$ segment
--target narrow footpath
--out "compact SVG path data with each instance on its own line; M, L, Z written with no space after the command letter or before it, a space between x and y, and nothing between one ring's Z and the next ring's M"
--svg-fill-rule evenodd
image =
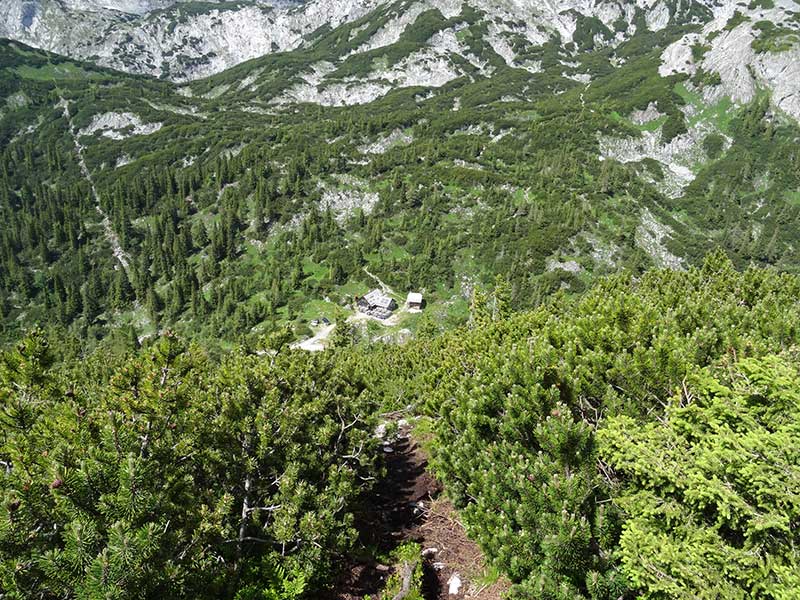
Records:
M387 553L406 541L417 542L422 548L423 583L422 592L425 600L499 600L507 587L504 581L487 582L484 556L475 543L468 539L464 527L459 521L452 504L441 494L442 486L427 470L428 458L413 437L409 428L403 427L397 439L386 444L386 478L376 486L373 499L359 517L360 542L363 547L376 549L379 555ZM393 566L380 564L368 559L352 564L337 587L336 600L362 600L368 597L377 600L393 570Z
M69 109L69 103L63 96L59 96L59 103L55 106L63 108L63 114L68 124L68 129L73 141L81 173L89 185L96 209L102 220L102 225L105 237L112 249L113 256L117 259L124 270L128 273L131 258L122 248L117 234L114 230L110 219L103 211L100 204L100 198L93 178L84 158L84 149L79 140L78 134Z

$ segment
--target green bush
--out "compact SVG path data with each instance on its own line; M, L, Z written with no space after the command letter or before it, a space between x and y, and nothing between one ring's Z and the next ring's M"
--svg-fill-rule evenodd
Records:
M708 134L703 141L703 148L709 159L714 160L720 157L724 149L725 140L720 134Z
M790 525L800 517L800 504L789 490L796 489L800 480L800 450L796 442L800 429L800 377L795 356L727 360L723 368L696 370L689 374L680 391L668 402L663 419L643 425L626 416L610 418L598 432L599 454L618 477L613 498L626 514L620 542L622 572L649 598L792 597L800 585L800 557L798 531Z
M353 509L377 473L378 447L373 435L375 406L360 393L366 385L349 365L329 355L313 355L281 349L267 360L237 350L214 364L198 349L187 350L171 335L128 359L109 360L107 355L57 366L47 340L37 332L0 356L0 402L4 432L0 453L7 468L0 482L0 581L9 598L55 597L220 598L287 600L326 586L337 562L356 540Z
M538 311L442 339L440 352L432 355L434 389L423 392L430 413L438 418L434 465L470 532L494 562L518 585L515 597L614 598L648 588L643 580L620 575L620 538L627 515L615 501L609 473L598 467L595 428L606 418L627 418L632 423L658 423L665 402L695 368L713 364L726 356L754 356L777 351L800 342L798 295L800 280L756 269L737 274L729 262L717 255L708 259L703 268L680 272L649 272L636 284L628 278L612 278L591 289L576 304L559 302Z
M662 140L664 143L668 143L678 136L684 134L688 131L683 114L679 110L670 114L662 127Z

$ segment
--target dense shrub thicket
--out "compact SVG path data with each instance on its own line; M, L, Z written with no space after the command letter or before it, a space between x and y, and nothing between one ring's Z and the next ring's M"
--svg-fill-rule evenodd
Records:
M192 598L287 599L324 588L334 562L354 541L352 505L377 474L372 402L363 394L365 384L351 364L335 356L287 353L259 356L234 353L212 364L201 350L184 348L173 336L164 338L148 350L110 367L100 355L86 363L51 368L53 349L39 332L32 334L0 357L0 459L4 468L0 480L0 586L6 598Z
M800 587L800 559L796 527L800 511L797 492L800 487L800 450L797 411L800 400L800 376L796 353L787 357L770 356L725 362L723 369L695 369L677 394L669 401L662 419L642 425L625 416L614 417L598 432L599 452L619 475L614 499L627 516L620 540L621 570L650 598L732 598L741 597L792 598Z
M521 598L617 598L642 593L652 598L698 595L704 577L686 565L710 552L718 557L716 579L738 593L779 598L791 586L797 534L780 515L785 509L790 523L798 473L795 449L778 460L766 450L760 451L760 483L771 491L749 488L735 491L744 476L729 455L717 455L714 471L699 479L686 473L693 458L688 449L667 481L645 479L664 471L666 455L654 445L633 464L627 461L665 428L681 428L668 402L680 390L685 404L710 389L707 380L725 365L745 373L753 367L739 359L789 352L800 340L800 280L755 268L738 274L722 255L714 255L700 268L682 272L651 271L638 281L618 276L603 281L574 303L559 300L532 313L492 321L468 333L444 337L439 352L430 354L430 373L419 375L420 397L437 424L435 466L474 537L517 585L515 595ZM785 387L774 391L765 383L768 402L783 400L764 416L764 406L742 406L730 425L740 435L753 423L753 436L779 428L775 438L765 438L771 447L789 440L797 419L789 414L797 408L797 376L779 365L773 375ZM675 514L684 514L684 523L662 523L664 536L676 536L671 546L637 538L635 532L660 520L658 495L646 505L637 491L650 485L652 493L668 494ZM712 538L753 558L728 564ZM689 436L687 442L736 448L711 429L708 441ZM679 548L703 540L707 543L684 562ZM754 503L745 515L744 500L720 496L726 488ZM607 429L605 447L598 448L595 431ZM679 537L694 526L698 537L688 541ZM747 574L755 561L765 567L758 575ZM659 577L648 564L668 563ZM710 368L705 380L695 383L699 368ZM691 411L708 410L699 401ZM647 556L660 547L664 556ZM625 455L614 444L629 446Z

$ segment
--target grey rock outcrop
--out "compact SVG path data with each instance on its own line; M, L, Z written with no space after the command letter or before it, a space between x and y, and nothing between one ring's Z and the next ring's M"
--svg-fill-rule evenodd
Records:
M792 0L776 0L772 9L751 8L747 5L727 1L713 7L714 17L700 32L686 35L669 46L662 55L662 64L658 72L663 76L679 73L694 75L700 70L719 76L720 85L705 91L708 102L726 95L735 103L750 103L756 96L759 89L771 90L773 106L800 121L800 22L794 18L798 7ZM775 28L786 33L779 34L780 44L770 51L758 51L757 39L769 35L763 27L763 23L772 23ZM697 61L691 47L703 47L707 49Z

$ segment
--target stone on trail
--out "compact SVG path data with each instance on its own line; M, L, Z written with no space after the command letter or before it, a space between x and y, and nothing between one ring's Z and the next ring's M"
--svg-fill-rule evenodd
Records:
M448 580L448 595L458 595L462 584L462 581L458 573L453 573Z

